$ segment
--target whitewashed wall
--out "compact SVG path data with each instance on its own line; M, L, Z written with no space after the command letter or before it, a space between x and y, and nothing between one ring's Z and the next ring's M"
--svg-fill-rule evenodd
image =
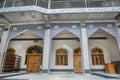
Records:
M101 32L103 33L98 33L91 36L94 37L107 37L107 39L93 40L89 39L89 51L91 54L91 49L95 48L96 46L102 49L103 49L104 55L105 64L106 63L111 63L113 61L120 61L120 53L117 43L116 39L112 36L107 33ZM105 67L101 65L97 65L93 66L92 64L92 60L91 63L91 68L94 69L102 69Z
M120 28L118 28L119 36L120 34Z
M16 50L16 54L22 56L21 68L25 68L24 69L26 68L25 61L26 51L29 46L36 45L34 44L44 47L42 46L42 42L40 39L38 42L34 42L34 40L29 40L31 41L10 41L9 46L10 47L14 48ZM14 38L22 38L20 39L25 38L39 38L41 37L37 36L34 34L28 31Z
M79 42L76 41L78 40L53 40L52 43L52 47L51 60L51 69L73 69L73 49L78 48L80 46ZM55 59L56 51L59 47L60 49L62 47L68 50L68 65L64 66L55 65Z
M80 47L80 42L76 40L52 40L52 44L51 57L51 61L50 65L51 69L73 69L73 49ZM55 59L56 51L59 47L60 49L62 47L68 50L68 65L63 66L55 65ZM62 31L61 33L54 37L57 38L72 38L70 37L75 38L76 38L76 36L66 30Z

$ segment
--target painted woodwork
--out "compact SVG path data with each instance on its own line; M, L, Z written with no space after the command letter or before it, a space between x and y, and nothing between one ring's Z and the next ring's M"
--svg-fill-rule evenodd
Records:
M68 65L68 53L67 49L63 48L60 48L56 50L56 65Z
M82 72L82 61L81 54L79 53L74 53L73 56L73 58L74 70L75 73L79 73Z
M27 54L27 72L39 72L40 70L41 58L41 54L37 54L36 53L32 54Z
M5 72L9 72L16 71L20 70L21 62L21 56L13 54L14 53L6 53L8 54L4 55L4 57L3 70L1 71Z
M106 73L115 74L116 73L115 68L115 64L105 64L105 71Z
M91 50L92 55L91 53L92 60L92 64L95 65L104 65L105 63L104 64L104 59L103 50L97 47L96 47Z
M58 53L60 54L56 54L56 65L68 65L68 55L64 53Z
M15 55L11 53L7 54L3 57L5 57L4 60L3 68L3 72L9 72L14 71L15 58Z

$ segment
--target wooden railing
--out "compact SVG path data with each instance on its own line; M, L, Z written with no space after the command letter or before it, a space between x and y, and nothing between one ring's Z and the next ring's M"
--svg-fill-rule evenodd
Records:
M19 71L21 66L21 58L22 60L21 56L17 55L15 55L16 57L15 61L14 68L15 71Z
M16 70L20 70L21 60L21 56L16 55L10 53L6 54L4 55L4 59L3 63L4 61L2 71L5 72L11 72Z

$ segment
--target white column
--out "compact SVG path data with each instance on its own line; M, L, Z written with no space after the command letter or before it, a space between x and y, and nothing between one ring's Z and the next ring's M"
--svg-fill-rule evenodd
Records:
M49 68L49 60L50 46L50 29L46 29L45 32L44 46L43 55L43 60L42 67L42 71L43 73L47 73Z
M9 30L5 31L4 30L2 36L1 41L1 45L0 58L0 72L2 72L2 62L4 61L2 61L4 53L5 53L7 40L8 38Z
M51 7L51 0L48 0L48 9L52 8Z
M88 46L88 40L87 39L86 28L84 27L81 28L82 42L82 47L83 51L82 49L83 53L83 60L85 73L90 73L90 63L89 59Z

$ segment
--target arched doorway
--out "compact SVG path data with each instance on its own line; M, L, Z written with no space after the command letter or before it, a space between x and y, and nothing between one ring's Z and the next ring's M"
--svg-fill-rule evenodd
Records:
M68 30L66 29L63 30L56 35L52 38L51 49L51 51L50 62L51 60L50 65L51 72L57 72L55 71L59 72L57 71L62 72L62 71L67 72L71 72L75 71L74 68L74 62L73 58L74 60L73 56L74 57L73 53L74 55L73 51L74 49L79 47L80 49L80 41L79 37L74 34ZM59 59L60 59L60 58L57 59L56 59L57 57L56 56L57 52L60 52L58 51L62 52L62 54L57 54L65 57L67 58L62 58L61 59L61 61L65 62L63 63L65 64L57 65L56 62L58 61L55 61ZM64 52L66 53L63 54L63 52ZM82 70L82 65L81 68Z
M74 72L78 73L81 72L82 72L82 61L81 48L75 48L73 52L73 64L74 62L73 67L74 65L73 69L74 67Z
M40 37L40 36L33 32L29 30L23 30L25 31L18 33L20 34L16 34L16 36L12 37L12 40L11 38L8 45L8 49L9 47L13 47L16 51L16 54L20 55L22 57L21 64L21 68L19 69L26 71L27 71L27 66L25 61L26 59L26 52L28 48L28 47L36 45L39 46L43 47L43 38ZM42 66L41 64L40 67Z
M42 49L43 50L41 46L33 45L35 46L31 46L27 49L26 54L26 62L25 60L27 67L27 72L39 72L40 70L40 66L42 62L42 51L43 53Z
M89 49L90 55L91 71L104 71L105 67L104 63L105 64L110 63L110 64L115 62L119 62L120 60L119 56L120 57L118 44L116 38L114 36L102 29L99 29L91 35L88 40ZM104 57L102 57L100 58L101 55L102 56ZM99 55L98 57L98 52L99 54L100 56ZM97 55L95 54L96 52L97 54ZM92 55L94 56L91 56ZM97 60L94 60L95 59Z

